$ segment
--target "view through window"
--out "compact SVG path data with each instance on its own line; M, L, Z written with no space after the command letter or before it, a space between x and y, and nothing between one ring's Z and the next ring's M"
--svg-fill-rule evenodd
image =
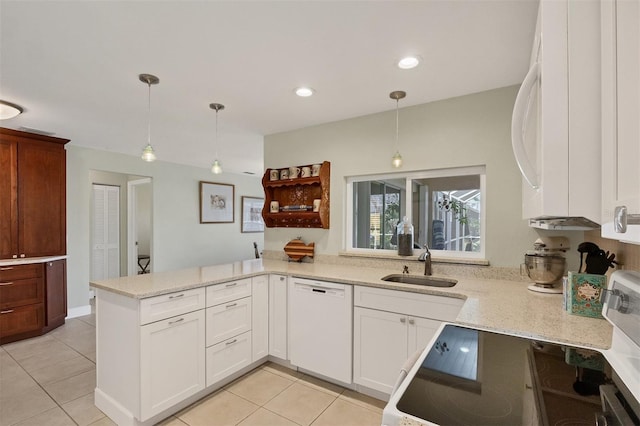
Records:
M348 207L350 220L348 246L349 250L380 250L397 251L396 228L403 216L409 216L414 227L414 248L417 254L427 245L436 252L441 251L446 256L457 252L459 256L480 257L484 254L482 224L483 220L484 167L464 168L428 171L399 174L352 178L347 179L351 203Z

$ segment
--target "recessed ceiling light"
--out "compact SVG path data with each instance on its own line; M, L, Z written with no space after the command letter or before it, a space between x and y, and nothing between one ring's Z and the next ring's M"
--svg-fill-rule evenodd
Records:
M398 61L397 66L402 69L410 69L414 68L418 66L420 62L420 57L418 56L410 56L402 58Z
M295 92L297 96L303 97L307 97L312 96L315 92L315 90L311 88L307 87L300 87L295 89Z
M14 104L10 102L0 100L0 120L10 119L17 116L23 112L23 108L18 105Z

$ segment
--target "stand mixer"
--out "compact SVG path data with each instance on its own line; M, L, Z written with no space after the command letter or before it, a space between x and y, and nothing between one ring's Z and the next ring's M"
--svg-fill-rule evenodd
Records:
M527 276L535 282L528 286L528 290L544 293L558 294L563 292L561 282L567 268L564 254L569 248L569 242L567 238L563 237L541 237L534 242L534 250L526 253L524 266L526 270Z

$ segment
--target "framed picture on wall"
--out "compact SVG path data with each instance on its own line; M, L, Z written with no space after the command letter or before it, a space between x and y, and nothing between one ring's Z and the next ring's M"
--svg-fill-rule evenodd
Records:
M200 223L230 223L234 222L234 185L230 184L226 184L200 181Z
M241 232L245 233L258 232L264 232L264 222L262 216L262 211L264 203L264 198L259 198L244 196L241 196L242 212Z

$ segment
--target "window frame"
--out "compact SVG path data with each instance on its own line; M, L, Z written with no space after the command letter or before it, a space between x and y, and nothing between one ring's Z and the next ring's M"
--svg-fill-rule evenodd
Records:
M473 166L423 170L352 176L345 176L345 182L346 186L345 195L346 196L344 214L345 231L343 235L343 249L346 254L357 255L364 255L406 258L397 254L397 250L360 248L353 247L353 235L354 223L353 219L354 209L353 203L354 189L354 183L368 181L395 179L405 179L405 189L404 210L409 219L413 224L412 209L412 190L413 180L418 179L440 178L473 175L479 175L481 197L480 204L481 208L480 215L480 238L481 242L480 251L476 252L429 249L434 259L442 258L467 259L485 259L486 243L486 166L482 165ZM420 254L421 250L417 250L415 256Z

